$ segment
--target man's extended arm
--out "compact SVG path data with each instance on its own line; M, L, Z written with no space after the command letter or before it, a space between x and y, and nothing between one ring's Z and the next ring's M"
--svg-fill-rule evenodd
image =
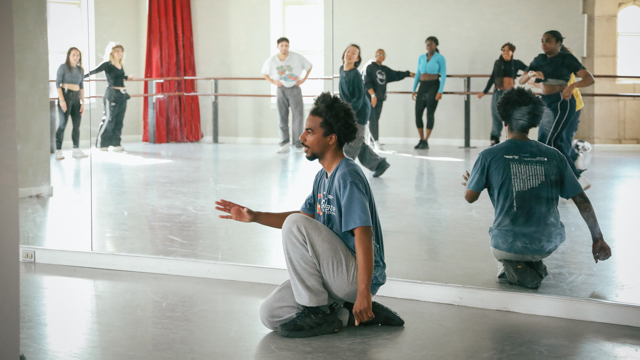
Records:
M293 211L278 213L257 212L250 209L234 203L221 199L220 201L216 201L216 210L222 211L230 215L220 215L219 217L223 219L230 219L242 222L256 222L263 225L275 228L281 229L284 222L289 215L296 213L302 213L308 216L312 217L311 215L298 211Z
M611 255L611 250L607 243L604 240L592 205L586 194L583 192L572 198L589 229L592 237L592 251L595 261L608 259Z
M371 286L374 266L373 235L372 227L368 226L363 226L354 229L356 258L358 271L357 286L357 295L353 310L354 317L357 324L367 321L373 318L372 305Z

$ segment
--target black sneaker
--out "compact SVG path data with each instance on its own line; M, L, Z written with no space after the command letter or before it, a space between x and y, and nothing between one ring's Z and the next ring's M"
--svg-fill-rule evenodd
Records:
M429 149L428 141L424 140L423 139L422 144L418 149Z
M422 147L424 142L425 142L424 140L420 140L418 144L413 148L416 149L421 149L421 145Z
M382 175L390 166L390 164L384 159L383 159L376 168L374 173L373 176L374 177L378 177Z
M335 303L329 307L328 313L317 307L302 307L302 310L297 314L295 318L280 326L276 331L280 336L291 338L303 338L336 333L342 326L342 321L338 318L337 313L338 305Z
M389 308L377 302L373 301L372 304L372 311L374 315L374 318L366 322L359 324L359 326L369 326L373 325L388 326L404 326L404 320L395 312ZM345 302L343 305L349 312L348 326L355 326L355 319L353 315L353 303Z
M543 279L548 275L548 273L546 265L544 264L542 260L538 260L540 261L528 261L524 262L526 266L530 267L532 269Z
M540 287L542 279L540 275L534 270L523 262L519 261L501 260L504 265L505 274L510 284L517 285L532 289L536 289Z

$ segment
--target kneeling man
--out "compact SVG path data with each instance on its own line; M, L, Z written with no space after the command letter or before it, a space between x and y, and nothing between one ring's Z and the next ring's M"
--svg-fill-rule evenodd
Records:
M261 320L265 326L286 337L307 337L334 333L349 324L402 326L404 322L396 313L371 299L386 280L382 232L373 196L367 180L359 165L344 155L343 146L355 139L357 131L355 114L349 105L338 97L324 93L317 97L306 121L304 132L300 137L307 159L311 161L318 159L323 168L316 174L312 191L299 211L280 213L257 212L225 200L218 200L216 209L228 213L219 217L244 222L255 222L282 230L283 247L290 279L277 288L263 303L260 310Z
M545 106L531 91L520 88L514 88L504 93L497 105L498 112L507 130L507 141L481 151L470 175L467 171L462 184L467 187L465 198L469 203L475 202L486 187L495 210L495 220L489 231L491 238L491 250L499 265L498 280L533 289L540 287L543 278L547 276L547 269L542 260L552 254L565 240L565 229L558 212L559 197L573 200L590 230L592 239L592 251L595 261L609 259L612 251L603 238L593 207L563 155L556 149L528 138L529 129L539 126Z

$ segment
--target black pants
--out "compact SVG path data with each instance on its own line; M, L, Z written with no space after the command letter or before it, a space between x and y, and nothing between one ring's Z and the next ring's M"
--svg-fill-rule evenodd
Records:
M64 112L58 103L59 121L59 125L56 134L56 146L57 150L61 150L65 130L69 116L71 116L73 125L72 134L73 148L79 148L79 138L81 118L80 110L81 106L80 92L63 89L63 96L68 110Z
M96 147L100 148L112 146L121 146L121 134L123 125L123 121L126 110L127 100L131 97L123 90L117 90L110 87L106 91L103 100L104 109L102 121L99 126L97 139L96 142Z
M438 92L440 81L438 80L431 80L427 81L420 81L418 91L415 108L416 118L416 125L418 129L422 129L424 125L422 118L425 108L427 109L427 129L433 129L435 118L434 114L438 104L438 102L435 98Z
M369 126L371 134L375 141L378 141L379 135L379 120L383 105L383 99L378 98L376 106L372 107L369 119Z

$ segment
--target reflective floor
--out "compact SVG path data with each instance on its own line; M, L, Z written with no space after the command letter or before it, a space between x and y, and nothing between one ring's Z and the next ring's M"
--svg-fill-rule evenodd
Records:
M91 159L52 160L53 198L23 199L21 203L22 244L57 248L100 251L218 261L281 267L285 266L279 230L219 220L214 209L216 199L224 198L260 211L284 211L298 209L311 190L312 181L320 165L297 153L278 155L274 145L212 144L157 144L126 144L127 153L109 153L94 151ZM485 191L473 206L464 201L460 174L470 169L480 149L467 150L452 146L433 145L432 149L418 151L407 145L386 146L391 167L381 178L373 178L367 170L382 222L389 276L396 278L586 298L602 299L640 304L640 282L635 274L640 273L637 205L640 201L640 152L594 152L586 156L587 177L593 185L587 193L594 205L603 233L613 252L612 259L595 264L591 255L591 241L588 229L573 203L561 200L560 212L567 231L567 241L546 261L550 273L538 290L529 290L495 282L496 266L490 253L488 229L493 219L493 208ZM90 230L94 240L90 245Z
M637 359L640 355L640 328L618 326L404 300L385 298L376 299L400 313L406 320L405 328L347 328L336 334L306 339L286 339L272 333L260 323L258 312L260 303L276 286L195 278L33 264L22 264L21 287L21 350L29 360L68 359L355 359Z

